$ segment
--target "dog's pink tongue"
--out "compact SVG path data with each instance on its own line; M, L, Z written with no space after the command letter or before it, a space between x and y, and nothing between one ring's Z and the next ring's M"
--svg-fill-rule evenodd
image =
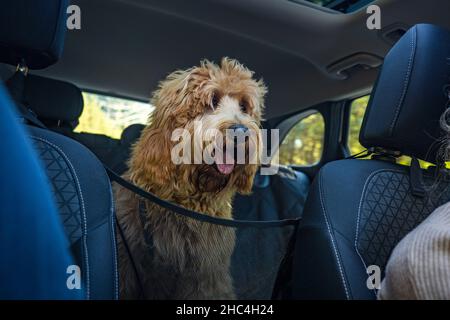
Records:
M233 170L234 168L234 164L216 164L218 171L223 174L226 175L230 174Z

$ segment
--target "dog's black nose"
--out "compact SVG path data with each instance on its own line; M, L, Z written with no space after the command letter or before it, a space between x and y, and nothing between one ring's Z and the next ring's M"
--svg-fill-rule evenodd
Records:
M249 129L245 126L241 124L234 124L230 126L228 130L230 130L233 137L233 139L234 147L237 148L237 146L248 141L248 137L247 133Z
M233 124L233 125L229 127L229 129L234 131L235 135L237 135L245 133L248 131L248 127L245 126L241 124Z

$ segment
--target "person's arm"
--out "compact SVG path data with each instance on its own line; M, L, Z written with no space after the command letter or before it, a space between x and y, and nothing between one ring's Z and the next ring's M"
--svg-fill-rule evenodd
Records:
M381 283L381 287L378 293L378 300L410 300L418 298L414 289L414 287L411 281L412 277L409 264L409 254L412 237L407 235L394 250L387 264L385 272L385 277Z
M386 268L386 274L378 294L378 299L417 299L421 300L430 299L450 299L450 204L447 204L435 210L426 220L403 239L395 249L390 258Z

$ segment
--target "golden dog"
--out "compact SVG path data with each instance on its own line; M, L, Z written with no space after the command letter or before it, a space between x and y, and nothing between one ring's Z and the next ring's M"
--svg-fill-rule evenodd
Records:
M139 139L133 147L128 170L124 178L161 198L187 208L216 217L232 219L232 199L236 192L244 194L250 193L258 164L248 162L242 164L219 161L210 164L203 162L196 164L174 163L172 151L177 142L172 140L174 131L181 128L194 135L194 140L184 145L204 145L196 136L195 123L202 123L202 130L215 129L222 133L231 128L249 129L259 132L266 90L262 80L255 80L251 71L235 60L223 57L220 66L205 60L199 66L170 74L154 93L151 102L155 109ZM119 236L119 258L121 298L174 299L234 299L235 295L230 270L230 262L235 243L235 229L203 222L172 213L149 201L145 201L126 189L115 185L115 193L117 217L127 245ZM136 271L131 261L129 252L134 260ZM216 160L217 152L211 156ZM230 140L224 139L226 145Z

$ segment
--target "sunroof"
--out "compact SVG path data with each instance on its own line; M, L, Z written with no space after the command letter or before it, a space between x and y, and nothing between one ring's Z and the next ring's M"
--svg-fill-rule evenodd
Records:
M292 0L290 1L301 3L299 2L306 1L312 3L331 9L344 13L348 13L353 12L365 6L374 1L375 0Z

